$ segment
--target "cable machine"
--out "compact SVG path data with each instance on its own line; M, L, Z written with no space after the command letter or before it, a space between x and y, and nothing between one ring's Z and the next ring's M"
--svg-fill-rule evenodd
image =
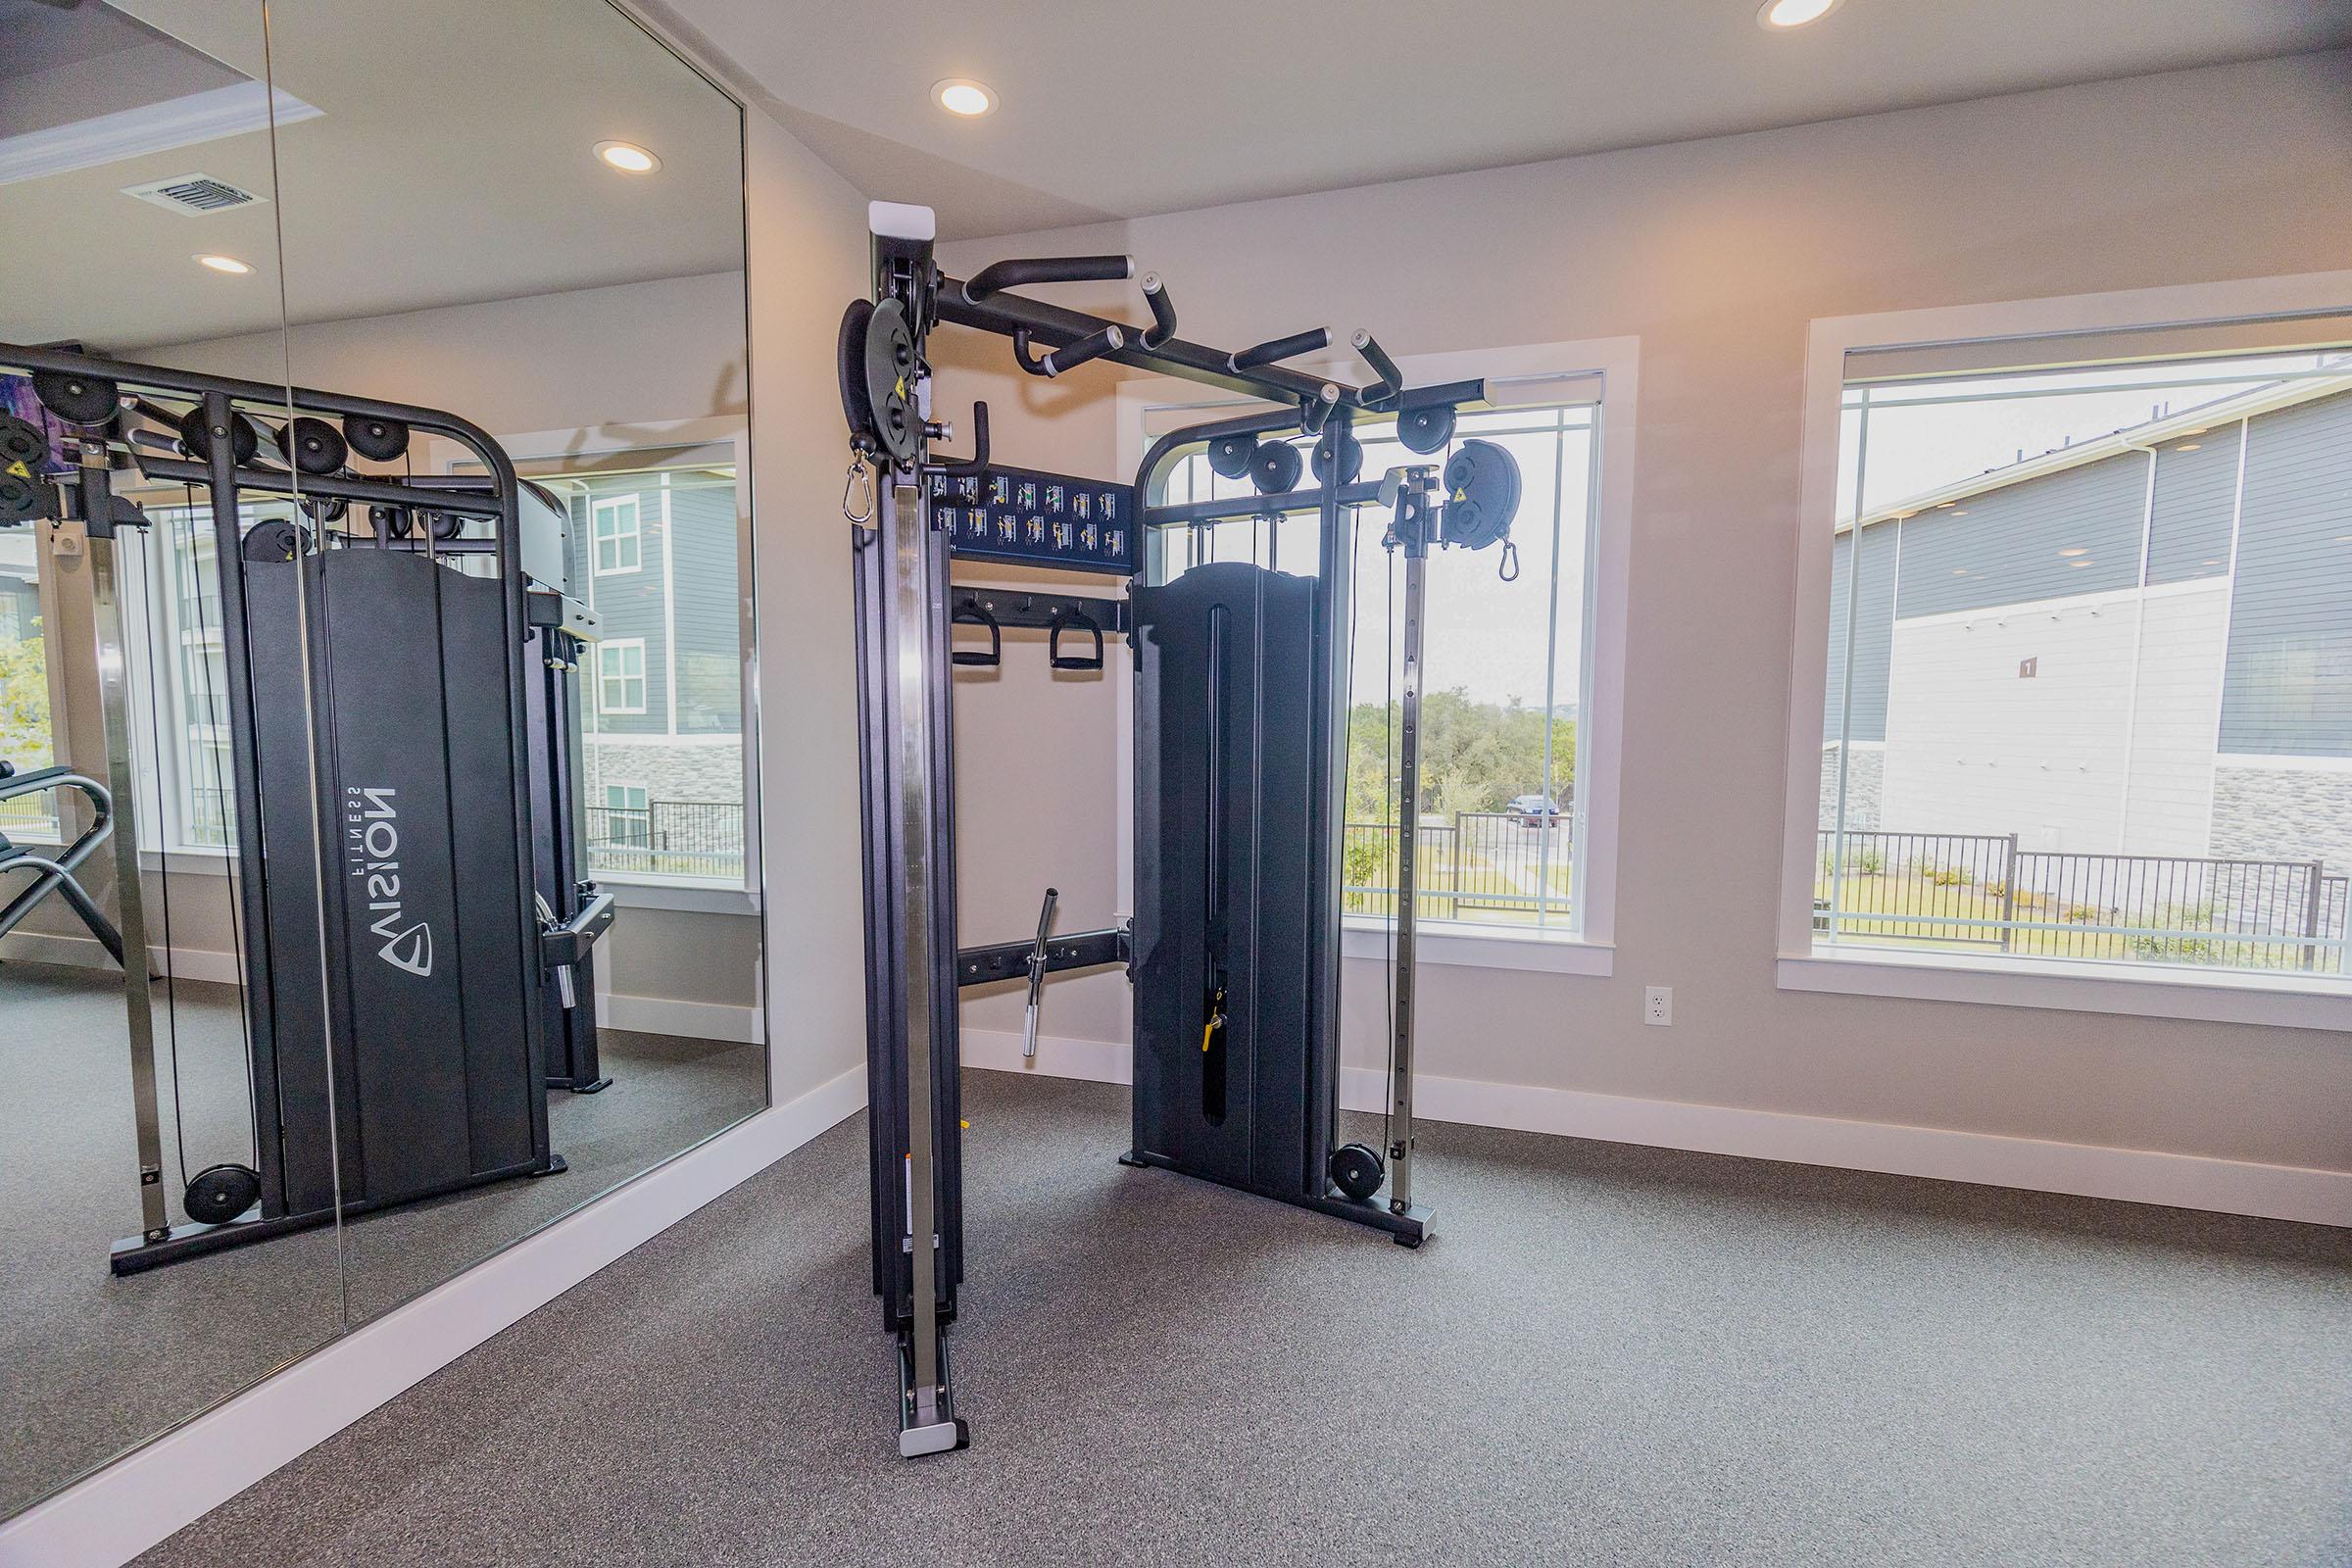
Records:
M1025 1051L1033 1054L1047 974L1123 964L1134 986L1133 1165L1168 1169L1357 1222L1417 1248L1430 1233L1430 1211L1412 1198L1414 900L1424 566L1431 548L1504 546L1520 490L1515 461L1493 442L1453 440L1458 410L1487 399L1478 379L1413 388L1368 331L1351 343L1376 379L1350 386L1283 364L1331 346L1321 328L1228 352L1181 338L1170 293L1156 274L1144 277L1145 327L1066 309L1015 290L1132 277L1125 255L1001 260L960 280L938 270L929 209L872 203L873 297L853 302L842 319L838 366L853 453L843 510L853 522L863 826L873 1284L900 1350L902 1455L963 1447L969 1431L956 1413L948 1342L964 1267L956 999L960 986L1026 979ZM957 949L951 669L1001 662L1005 626L1046 628L1053 668L1103 669L1106 638L1129 639L1135 676L1135 898L1131 924L1054 936L1056 890L1047 889L1033 939ZM1386 1149L1338 1143L1343 814L1356 512L1376 504L1391 513L1381 543L1406 563L1395 996ZM1271 411L1193 425L1154 442L1132 483L1101 481L994 464L985 404L974 408L971 458L936 454L955 431L933 416L927 338L943 324L1004 335L1022 370L1048 379L1102 358L1271 404ZM1170 570L1172 542L1228 520L1315 519L1319 568L1307 577L1238 560ZM1129 580L1124 597L1010 592L951 585L955 558L1051 566ZM1167 473L1192 455L1255 492L1234 500L1163 501ZM1434 460L1365 480L1355 423L1393 418L1399 443ZM956 625L985 629L987 649L954 647Z
M432 410L109 361L64 350L0 344L0 364L27 371L45 425L0 413L0 526L42 526L55 556L87 558L107 769L106 783L47 769L41 781L88 796L97 821L0 916L0 932L53 888L107 941L70 870L111 833L120 931L107 949L124 967L141 1231L113 1245L111 1268L123 1275L370 1210L565 1166L550 1146L547 1088L599 1089L590 952L615 916L612 896L581 877L575 672L595 617L570 597L562 504L517 477L504 449L463 418ZM218 573L229 779L217 779L237 871L233 906L253 1123L251 1157L187 1172L177 1224L165 1196L148 919L138 856L122 582L124 543L163 525L120 491L132 473L145 484L184 486L190 529L209 532ZM404 472L413 430L449 438L480 466L478 475ZM293 516L249 515L253 498L281 498ZM161 935L171 949L168 882Z

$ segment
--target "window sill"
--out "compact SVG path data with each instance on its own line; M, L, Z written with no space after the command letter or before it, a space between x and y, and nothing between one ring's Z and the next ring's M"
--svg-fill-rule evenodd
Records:
M666 878L643 874L599 873L593 877L599 887L611 891L618 907L752 916L760 911L757 897L737 883L682 878Z
M1424 965L1513 970L1605 977L1613 972L1613 946L1584 942L1560 934L1542 934L1505 927L1484 928L1448 923L1441 925L1422 924L1416 931L1417 960ZM1386 961L1391 952L1389 923L1361 916L1343 920L1342 956Z
M2152 965L2039 959L1989 960L1970 955L1876 952L1784 956L1778 960L1778 987L1783 990L2034 1007L2149 1017L2334 1030L2352 1029L2352 983L2320 976L2184 970Z

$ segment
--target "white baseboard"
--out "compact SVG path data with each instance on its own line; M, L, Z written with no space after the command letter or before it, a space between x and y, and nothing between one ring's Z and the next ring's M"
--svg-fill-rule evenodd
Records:
M759 1043L764 1036L758 1006L716 1004L625 994L598 993L596 1002L599 1025L646 1033L743 1043Z
M865 1074L860 1065L663 1164L317 1352L0 1526L0 1568L112 1568L130 1559L852 1113L864 1103Z
M1416 1080L1417 1112L1426 1119L1646 1146L2340 1226L2352 1226L2352 1172L2264 1164L2163 1152L2062 1143L2007 1136L1422 1075ZM1127 1044L1041 1038L1035 1063L1024 1063L1019 1034L966 1029L962 1059L969 1066L1120 1083L1131 1082L1131 1049ZM1386 1102L1383 1073L1348 1066L1342 1071L1341 1102L1347 1109L1378 1112Z
M21 929L0 940L0 961L11 959L87 968L117 969L114 958L94 937L29 932ZM155 974L175 974L177 978L232 984L242 984L236 956L229 953L182 947L174 951L150 945L151 967Z

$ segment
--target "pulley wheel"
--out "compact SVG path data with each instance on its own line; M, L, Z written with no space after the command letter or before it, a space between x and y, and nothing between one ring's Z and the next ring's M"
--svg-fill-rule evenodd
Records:
M1239 479L1249 472L1256 444L1252 437L1242 435L1217 437L1208 443L1206 457L1212 471L1225 478Z
M344 416L342 430L350 451L371 461L389 462L399 458L409 449L410 433L407 423L394 418L353 415Z
M49 443L37 425L0 411L0 471L21 466L28 477L37 473L37 466L46 457Z
M261 521L246 533L239 549L245 562L260 564L281 564L293 562L303 553L306 543L304 531L291 521L282 518Z
M845 310L837 339L837 368L844 415L853 444L862 451L872 451L877 445L872 403L867 391L864 361L867 333L874 308L870 299L854 299Z
M1381 1157L1371 1149L1362 1143L1349 1143L1334 1151L1329 1159L1329 1174L1334 1184L1350 1200L1363 1202L1378 1193L1385 1179L1385 1171Z
M370 527L380 533L403 539L410 537L413 531L412 515L408 508L377 504L369 506L368 515Z
M298 505L303 514L315 523L327 524L341 520L349 513L349 502L343 497L324 497L307 494L298 499Z
M864 363L866 392L873 414L873 429L881 450L898 463L913 462L919 454L923 437L922 420L915 407L916 359L912 335L902 304L893 298L876 304L866 329Z
M349 456L348 443L343 433L324 420L306 416L297 417L277 434L278 446L289 462L302 473L317 476L331 475L343 467Z
M1440 537L1448 545L1478 550L1506 538L1520 499L1521 481L1517 464L1507 451L1490 440L1474 439L1463 442L1448 460L1444 470L1445 503Z
M1398 416L1396 428L1398 441L1410 451L1419 454L1433 453L1444 448L1453 434L1456 419L1455 409L1449 405L1437 405L1407 411Z
M46 509L47 487L23 469L22 466L0 466L0 527L21 524L43 514Z
M189 409L178 420L177 431L181 444L196 461L209 463L212 458L212 432L202 404ZM250 463L259 449L259 430L244 415L232 412L230 418L230 449L233 464L241 467Z
M119 389L113 380L80 372L37 370L30 376L37 400L61 420L74 425L87 426L105 423L115 416L119 407Z
M189 1182L182 1201L191 1221L214 1226L230 1222L253 1207L260 1198L261 1184L258 1174L250 1168L236 1163L219 1163L199 1171Z
M1263 441L1257 445L1250 459L1250 475L1252 483L1261 494L1284 493L1297 488L1303 466L1303 461L1297 448L1284 441Z
M1311 452L1312 470L1319 483L1333 483L1330 472L1335 450L1339 454L1340 470L1336 483L1343 486L1353 483L1360 474L1363 455L1361 444L1350 431L1328 424Z

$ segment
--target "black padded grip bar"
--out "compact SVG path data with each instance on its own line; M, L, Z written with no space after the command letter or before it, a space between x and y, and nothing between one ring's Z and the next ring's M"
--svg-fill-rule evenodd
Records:
M1145 298L1153 318L1153 325L1139 336L1140 346L1147 350L1154 350L1175 336L1178 322L1175 310L1162 282L1156 272L1147 273L1141 283Z
M1299 355L1328 348L1330 343L1329 328L1318 327L1313 329L1261 343L1235 353L1230 358L1228 367L1237 373Z
M1066 346L1039 356L1032 353L1030 333L1024 328L1015 328L1013 335L1015 361L1027 373L1052 378L1089 361L1116 352L1125 347L1124 330L1116 324L1106 324L1096 331Z
M976 303L1001 290L1050 283L1125 280L1133 275L1133 259L1123 255L1006 259L983 268L964 283L962 291L966 301Z
M1352 336L1352 346L1381 378L1378 386L1363 388L1367 404L1385 401L1396 396L1404 387L1404 378L1400 369L1368 330L1359 330Z

